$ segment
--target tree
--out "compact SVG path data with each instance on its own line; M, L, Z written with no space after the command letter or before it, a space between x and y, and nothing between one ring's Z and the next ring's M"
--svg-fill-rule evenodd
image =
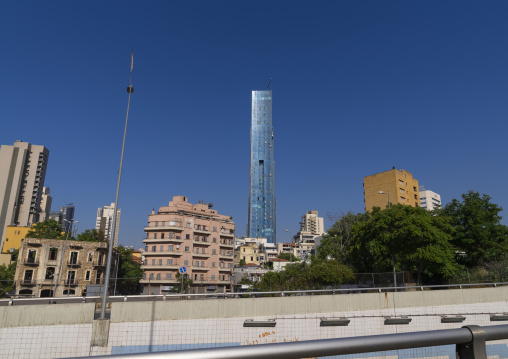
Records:
M245 266L246 264L246 263L245 259L240 259L239 264L239 266Z
M356 214L349 212L340 216L340 217L327 232L323 237L319 246L317 249L317 254L320 259L332 258L337 260L344 264L350 264L350 246L351 240L354 234L353 229L354 224L359 221L367 221L370 217L370 213L361 214L361 213ZM333 218L330 214L328 218Z
M78 241L97 242L103 242L106 240L103 231L98 231L95 229L89 230L89 229L77 235L77 239Z
M504 225L500 224L502 208L496 204L490 202L491 197L485 194L481 195L477 192L470 191L462 195L462 202L454 198L441 212L441 215L445 215L450 217L450 223L454 226L455 232L453 238L453 242L459 251L464 252L465 255L459 257L459 262L463 263L469 267L473 267L488 262L498 261L508 249L508 228Z
M64 233L62 228L60 224L56 221L52 219L49 219L35 224L30 231L26 235L27 238L33 238L54 239L65 239L66 233Z
M193 284L193 280L190 279L188 274L184 274L183 277L183 292L182 289L182 274L176 272L176 276L177 284L173 287L172 292L181 293L188 293L188 292L190 288Z
M133 294L139 294L141 290L139 282L143 275L143 271L140 266L137 262L133 260L132 256L133 250L131 249L127 249L121 246L116 248L120 253L120 260L118 270L118 278L121 278L117 282L117 291L124 295Z
M418 283L427 282L440 282L445 279L453 277L457 269L454 248L451 244L451 234L453 230L446 217L434 216L423 208L401 205L397 205L385 210L374 208L369 221L357 222L354 227L354 234L351 245L355 269L365 269L375 271L391 271L394 262L397 269L418 272Z
M14 279L17 263L17 256L19 251L17 249L12 256L14 257L14 261L8 265L0 265L0 297L4 297L8 296L8 293L14 291Z

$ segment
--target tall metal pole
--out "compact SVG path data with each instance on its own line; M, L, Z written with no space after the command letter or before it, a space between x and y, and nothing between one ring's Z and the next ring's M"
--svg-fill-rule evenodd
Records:
M115 201L113 209L113 213L112 228L110 232L110 235L108 247L108 253L106 270L105 279L102 296L101 309L100 319L105 319L106 315L106 309L108 290L110 275L114 240L116 232L116 223L117 211L120 187L122 170L125 145L129 111L130 105L131 95L133 91L132 80L133 58L133 53L132 51L131 58L130 84L127 88L127 92L129 93L128 102L125 125L122 148L121 154L120 165L118 173L118 177Z

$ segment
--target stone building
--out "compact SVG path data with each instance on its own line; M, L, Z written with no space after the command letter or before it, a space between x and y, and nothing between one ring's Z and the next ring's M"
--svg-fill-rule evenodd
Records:
M104 280L108 247L106 242L91 242L70 240L50 239L24 238L21 243L18 258L15 276L16 296L43 297L51 297L58 277L58 283L56 289L56 297L63 296L83 296L88 285L99 285L104 284ZM112 273L116 270L118 256L113 256Z

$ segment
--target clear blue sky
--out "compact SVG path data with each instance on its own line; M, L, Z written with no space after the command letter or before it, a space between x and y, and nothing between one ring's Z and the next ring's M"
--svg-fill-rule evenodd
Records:
M278 239L282 243L289 239L286 228L296 233L301 214L316 208L323 217L329 212L364 211L362 177L395 168L410 170L422 185L441 194L445 203L471 189L491 195L494 202L508 209L507 175L508 53L508 1L471 2L467 1L376 1L249 1L107 1L3 2L0 6L0 144L11 144L17 139L48 147L50 154L45 185L51 188L54 209L73 201L80 231L94 227L97 208L114 201L129 84L130 50L134 48L133 94L130 115L120 199L121 214L120 243L140 247L149 212L167 204L175 194L188 195L190 202L213 202L218 212L233 216L239 235L245 235L248 209L250 112L251 90L264 89L272 76Z

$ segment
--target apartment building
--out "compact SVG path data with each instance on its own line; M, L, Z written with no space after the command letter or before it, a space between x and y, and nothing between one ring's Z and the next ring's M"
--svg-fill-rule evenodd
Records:
M148 224L144 229L146 237L143 241L145 249L142 253L144 260L142 267L145 275L141 281L144 287L144 294L161 294L170 292L178 282L177 275L180 267L185 267L186 273L193 282L190 293L207 293L232 291L232 275L234 254L235 224L230 216L220 214L208 204L201 201L197 204L188 203L188 198L183 196L174 196L167 206L159 208L158 212L153 211L148 217Z
M48 149L43 146L37 145L32 145L27 142L15 141L14 145L1 145L0 150L0 236L1 243L0 247L3 247L7 226L16 226L29 227L33 224L39 222L44 183L49 153Z
M265 255L263 244L256 242L246 242L246 243L235 248L234 255L234 264L239 265L242 260L247 264L253 264L258 265L263 264L266 260L266 253Z
M437 193L430 190L426 190L424 186L420 186L420 201L421 207L426 209L429 211L431 211L437 208L441 208L442 207L441 196Z
M96 225L95 229L104 233L105 238L111 241L112 228L114 209L114 203L110 203L112 204L108 207L107 205L102 208L98 208L97 212L96 221ZM115 232L115 237L113 242L113 246L117 248L118 242L119 228L121 212L121 209L117 209L116 213Z
M20 297L52 297L57 277L56 296L83 296L88 285L103 285L106 270L107 242L68 241L57 239L46 239L24 238L20 247L15 275L16 287L16 295ZM118 256L114 255L111 270L113 274L116 269Z
M403 169L399 170L394 168L391 170L365 177L363 181L365 209L367 211L371 211L373 207L379 207L383 209L387 208L388 204L393 205L398 204L409 205L415 207L420 206L420 198L418 180L414 178L411 173Z

